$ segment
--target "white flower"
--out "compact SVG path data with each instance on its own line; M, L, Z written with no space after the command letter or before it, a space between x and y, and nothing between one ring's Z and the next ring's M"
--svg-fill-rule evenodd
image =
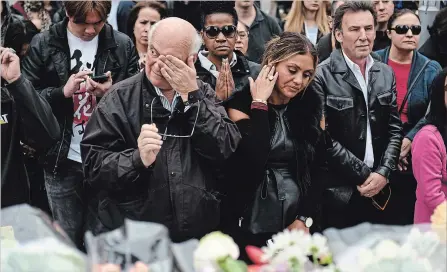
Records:
M324 236L318 233L316 233L312 235L312 240L310 249L311 253L315 253L317 257L322 257L330 254L330 252L327 243L327 238Z
M272 236L272 243L269 243L267 247L263 247L262 249L264 253L262 257L262 261L269 263L276 255L288 248L296 245L300 250L300 254L306 256L310 255L310 250L312 242L311 235L307 234L301 230L289 230L287 229L282 232Z
M291 246L287 247L274 257L271 259L270 264L277 265L275 264L292 263L297 263L299 267L303 267L305 262L308 261L307 255L305 253L299 245L296 244Z
M213 232L203 237L200 241L198 247L194 253L194 264L196 271L219 271L217 264L218 260L230 257L234 259L238 259L239 255L239 248L231 237L220 232Z

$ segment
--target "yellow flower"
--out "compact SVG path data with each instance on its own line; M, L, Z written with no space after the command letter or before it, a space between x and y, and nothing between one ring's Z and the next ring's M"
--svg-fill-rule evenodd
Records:
M432 216L431 217L432 228L438 235L444 243L447 242L447 201L444 201L444 202L437 206Z

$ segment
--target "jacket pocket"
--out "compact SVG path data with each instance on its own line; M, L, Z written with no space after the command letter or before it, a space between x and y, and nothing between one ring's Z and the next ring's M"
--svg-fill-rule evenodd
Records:
M353 98L349 97L339 97L331 95L328 95L327 98L327 106L337 111L341 111L349 109L354 107L354 105Z
M393 94L390 92L386 92L377 95L377 99L380 105L383 106L390 106L392 103L392 98Z

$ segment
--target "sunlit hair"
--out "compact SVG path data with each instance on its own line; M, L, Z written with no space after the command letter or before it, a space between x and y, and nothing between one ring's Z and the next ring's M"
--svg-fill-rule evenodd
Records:
M193 37L192 36L192 41L190 45L190 50L189 55L197 53L200 49L202 45L203 41L201 36L196 30ZM152 26L148 34L148 45L149 47L152 43L153 34L163 20L161 20Z
M266 45L262 61L262 66L267 65L275 65L296 55L303 55L310 54L313 59L314 70L316 68L318 61L318 53L313 44L303 35L299 33L293 32L283 32L283 33L275 37L269 41Z
M292 5L290 11L287 16L285 20L286 20L284 29L285 31L301 33L304 29L305 9L306 9L302 0L295 0ZM318 11L317 11L315 20L317 24L319 31L324 35L330 32L328 19L326 12L326 5L322 2Z

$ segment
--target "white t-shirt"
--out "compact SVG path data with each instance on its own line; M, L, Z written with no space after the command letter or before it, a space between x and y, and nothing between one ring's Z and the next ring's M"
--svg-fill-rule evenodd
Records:
M79 91L78 91L73 94L74 109L72 140L71 138L70 149L67 158L80 163L82 162L80 152L80 143L84 134L84 129L96 105L96 97L87 92L86 89L85 83L81 83ZM68 43L70 50L70 75L80 71L89 69L93 70L93 65L98 45L98 35L92 41L84 41L77 37L67 30Z
M318 32L318 26L308 26L305 22L305 32L308 39L309 39L315 46L317 42Z

